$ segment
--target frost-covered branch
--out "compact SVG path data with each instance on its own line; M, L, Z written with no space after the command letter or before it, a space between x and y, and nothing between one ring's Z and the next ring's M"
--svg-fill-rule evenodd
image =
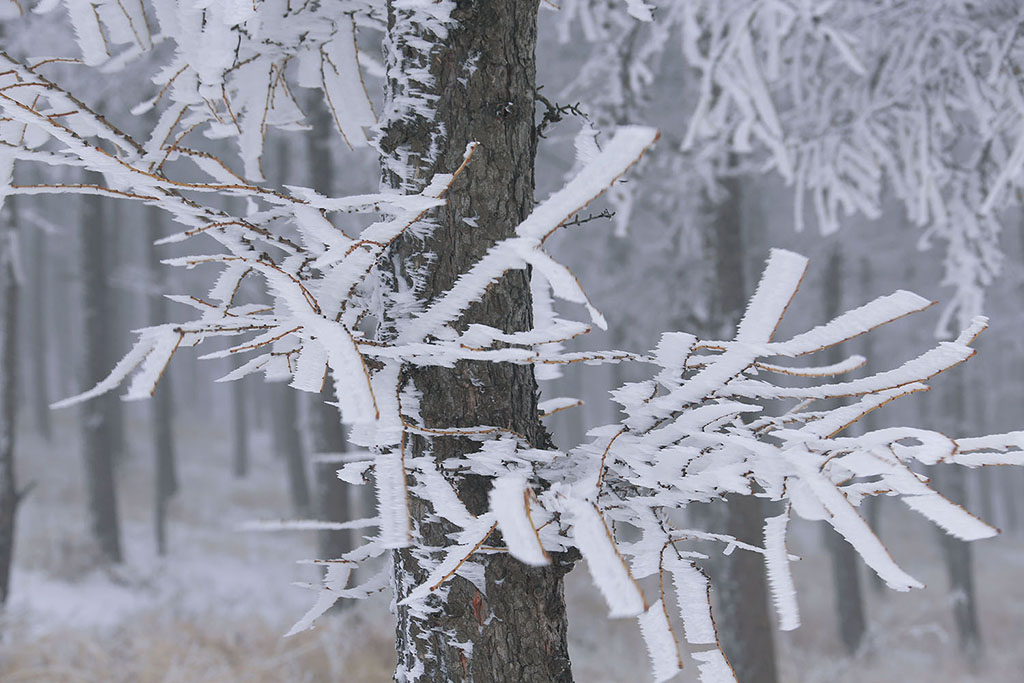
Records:
M1023 463L1020 433L965 439L903 427L847 436L846 427L897 398L927 389L927 380L970 358L985 321L975 319L955 341L944 342L895 368L845 382L834 378L862 366L860 357L812 368L792 362L931 306L924 298L898 290L784 342L773 337L804 275L805 258L775 250L733 339L708 340L680 331L667 332L648 355L620 351L566 352L560 344L606 322L574 275L545 250L548 238L621 179L659 138L654 128L623 125L600 147L582 140L575 176L429 301L414 298L398 278L384 285L381 273L396 271L394 246L407 234L427 230L433 210L446 204L461 173L487 159L472 142L451 169L421 174L437 150L390 146L385 170L397 191L330 198L305 187L270 188L259 169L266 127L301 128L303 118L289 85L319 88L335 116L339 132L353 146L386 144L370 134L374 117L362 83L355 27L381 25L380 7L373 2L282 4L241 1L209 4L206 9L163 0L153 3L160 32L141 14L112 19L115 3L95 3L96 12L70 12L85 61L114 70L163 39L173 41L176 52L155 78L161 92L135 110L159 109L156 125L140 143L44 75L46 67L0 55L0 194L91 193L136 201L165 210L183 229L167 241L205 242L195 255L171 259L170 266L216 268L220 274L207 294L172 297L195 311L192 321L147 328L107 380L63 405L97 396L129 380L127 399L149 396L177 350L220 336L235 343L206 357L246 355L247 361L222 379L233 380L258 371L314 394L333 381L351 441L372 453L339 469L339 478L359 485L372 471L379 504L377 516L331 528L377 528L377 534L341 557L316 560L329 568L315 605L292 630L306 629L340 597L365 597L388 586L387 570L354 586L352 568L400 547L421 553L426 579L402 598L403 606L425 615L476 556L506 553L530 565L547 565L556 553L579 551L613 616L636 617L650 651L656 680L666 680L683 666L668 614L674 601L703 681L733 678L714 629L698 541L763 555L782 629L800 624L784 535L792 514L833 525L892 588L904 590L921 585L899 567L856 510L865 496L892 495L960 539L985 538L996 531L935 492L913 466L946 462L972 466ZM782 3L725 3L713 10L697 2L673 13L691 33L711 20L708 39L686 38L690 57L704 68L703 95L689 141L726 134L736 146L763 144L782 171L800 184L803 120L777 103L782 58L805 59L786 39L794 27L831 45L819 58L844 62L854 92L864 75L841 14L804 17ZM464 361L533 365L634 362L654 369L651 379L622 386L611 394L626 414L620 422L591 429L588 442L564 451L540 447L501 424L428 424L417 418L420 394L400 377L411 368L454 365ZM749 495L781 502L784 512L767 520L761 547L679 521L690 504ZM396 94L382 117L389 123L431 122L427 43L388 46ZM459 321L508 271L530 271L531 325L512 331ZM452 4L395 1L395 34L445 36ZM104 183L12 185L14 163L39 163L102 173ZM220 157L184 144L195 130L236 141L244 169L237 173ZM419 436L476 440L480 449L440 460L406 446ZM408 511L413 498L450 529L447 546L427 547ZM473 514L452 483L465 474L489 482L488 510ZM248 278L263 284L260 303L240 303L238 292ZM585 320L575 320L555 308L555 298L584 308ZM622 4L633 18L651 19L651 7L633 0ZM245 210L224 210L222 197L245 199ZM540 409L551 413L575 402L561 399ZM853 397L844 407L821 407L836 397ZM639 581L658 577L657 596ZM616 532L621 524L637 531L627 539Z
M665 137L678 137L693 167L688 173L713 183L729 153L741 155L751 167L772 166L792 188L796 228L802 230L810 211L824 234L837 230L845 216L855 213L878 217L886 191L898 197L910 222L924 229L923 245L936 238L945 244L945 283L956 289L938 325L947 334L955 314L962 327L981 311L984 289L1001 271L1000 231L1006 210L1018 206L1024 185L1024 125L1018 66L1022 58L1021 9L1012 3L975 3L959 0L871 3L818 1L799 3L752 0L676 0L660 3L652 18L635 13L632 3L567 0L561 19L563 40L575 29L596 47L572 87L575 96L583 96L599 119L620 121L622 113L637 109L649 95L656 68L670 65L678 85L693 93L694 106L674 113Z

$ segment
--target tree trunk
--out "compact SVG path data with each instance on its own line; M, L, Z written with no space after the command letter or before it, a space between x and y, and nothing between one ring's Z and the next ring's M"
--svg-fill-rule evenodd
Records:
M274 397L273 408L273 438L275 451L285 462L291 503L294 514L300 518L308 518L312 516L312 505L309 485L298 422L297 392L284 383L276 383L269 386Z
M329 143L333 136L333 118L327 107L317 99L308 102L312 117L313 135L306 136L310 187L326 196L334 196L335 190L334 162ZM311 396L309 407L314 454L341 453L345 451L346 441L338 409L326 402L337 402L334 384L326 381L323 394ZM342 522L352 518L353 486L338 479L336 475L338 464L331 462L315 462L314 473L317 491L317 513L320 520ZM337 558L354 548L355 530L321 530L318 535L319 556L323 558Z
M106 215L103 199L92 195L83 195L82 202L79 255L82 281L82 309L83 329L80 346L82 354L81 389L91 388L109 372L110 328L107 253L109 246L104 238ZM119 397L113 393L108 393L84 403L81 408L81 428L91 532L103 555L111 562L121 562L122 555L114 470L117 422L114 416L119 407ZM103 184L102 178L90 173L86 179L87 183Z
M343 522L352 518L351 501L351 485L338 479L336 473L340 465L335 460L317 461L314 456L314 474L317 492L317 518L324 521ZM339 454L344 452L346 441L337 409L324 401L337 402L332 383L327 382L324 395L314 395L310 404L310 415L312 443L315 454ZM319 557L327 559L337 559L354 548L354 530L322 530L318 532Z
M285 383L273 383L266 386L264 394L269 400L274 447L276 455L283 458L286 468L292 512L299 518L307 519L313 516L314 509L299 423L299 405L296 391ZM283 187L292 181L291 149L286 138L282 136L273 148L274 154L272 164L278 185Z
M423 302L445 290L496 241L510 236L532 208L535 148L534 109L537 0L472 1L426 4L410 0L389 0L386 45L389 73L381 146L386 183L403 191L416 192L436 173L457 170L470 140L481 143L473 159L447 193L449 202L394 245L395 276ZM398 607L396 680L450 682L533 681L571 681L567 643L563 575L572 565L562 556L546 567L531 568L504 553L475 557L482 571L484 593L463 577L453 576L444 595L431 596L433 611L424 614L399 602L426 578L430 563L438 561L453 529L432 516L429 503L412 496L409 508L419 548L394 552L394 580ZM501 426L520 434L535 447L545 448L551 442L538 417L536 384L531 367L462 361L453 368L403 367L401 381L421 392L419 415L404 416L426 427ZM532 320L527 272L517 269L492 285L483 299L468 310L459 324L483 323L511 332L528 329ZM478 449L478 443L459 437L428 438L406 434L406 457L457 458ZM452 483L471 514L485 512L490 482L484 477L452 474ZM441 15L451 9L451 22Z
M862 503L866 520L876 535L881 536L881 510L884 504L884 496L870 496ZM860 265L860 299L865 302L871 300L875 294L873 290L874 273L869 258L863 258ZM867 367L866 372L872 372L875 355L874 335L869 333L861 336L862 344L862 354L867 360ZM872 410L858 422L862 433L873 431L876 427L876 413ZM876 593L882 593L888 590L885 583L875 571L868 571L869 582Z
M997 468L983 467L972 471L966 476L973 480L973 491L969 490L967 495L974 501L977 509L975 511L983 520L997 527L1004 523L997 505L995 483L993 479ZM979 382L972 387L972 413L970 423L970 429L960 433L966 435L979 435L991 433L989 422L989 392L994 384Z
M950 583L950 596L961 649L974 664L980 652L982 642L977 614L977 604L973 576L971 545L939 530L941 547ZM965 496L964 475L962 469L951 467L947 469L934 469L932 475L942 493L952 500L963 504Z
M246 390L248 383L244 378L230 383L232 428L233 435L232 446L232 470L235 478L243 478L248 475L249 467L249 449L247 415L247 394ZM244 359L241 354L232 354L231 359L232 367L236 369L244 363Z
M18 287L15 250L16 246L17 216L14 197L6 197L0 217L0 604L5 604L9 593L11 568L13 564L16 514L19 501L15 468L15 439L17 404L17 381Z
M33 411L37 431L48 442L52 440L52 433L48 370L47 365L50 361L49 344L49 336L45 329L45 313L47 302L49 271L46 254L46 236L42 228L38 227L31 231L31 271L28 275L31 289L28 299L29 309L27 320L31 351L29 361L32 374L32 386Z
M749 552L737 552L723 559L714 581L719 598L716 621L723 650L741 683L773 683L777 681L774 641L764 564L760 555ZM740 183L735 178L723 181L728 197L714 205L710 219L712 224L717 290L714 303L714 326L722 338L731 338L744 311L747 294L744 270L744 245ZM727 533L744 542L762 546L765 511L762 500L754 497L737 496L730 499L724 509Z
M1010 467L1008 471L999 473L997 480L997 487L1005 504L1006 528L1010 531L1016 533L1020 527L1020 516L1018 496L1021 490L1021 473Z
M967 656L972 665L977 664L982 644L977 612L977 604L973 578L972 551L970 544L937 529L940 544L950 583L950 595L960 648ZM935 488L943 495L959 505L967 506L965 479L962 467L931 467L930 474L935 483ZM962 371L958 368L951 371L948 380L948 409L947 418L950 422L951 431L956 434L964 433L966 411Z
M18 297L17 247L18 216L15 197L7 196L0 203L0 605L6 604L10 588L10 579L15 547L16 515L20 497L17 487L15 460L18 379L17 374ZM0 25L0 40L4 37L4 28ZM0 181L13 180L10 175ZM13 176L13 165L10 170Z
M125 261L122 249L126 240L115 233L128 207L121 202L104 203L102 225L98 233L106 249L104 279L106 291L104 299L104 320L107 331L103 359L98 378L105 377L128 350L122 346L122 332L134 328L124 287L118 281L119 270ZM129 455L126 435L125 418L122 401L115 394L111 394L112 399L106 407L109 424L109 441L116 469Z
M178 490L178 483L173 424L174 416L172 377L166 371L155 389L151 406L152 434L155 457L154 498L154 528L158 554L163 555L167 552L166 511L168 502ZM158 249L154 242L162 236L162 214L157 210L147 208L148 229L147 260L150 274L149 309L150 324L161 324L169 320L165 296L166 285Z
M824 525L822 529L830 555L833 572L833 582L840 637L848 653L852 655L857 652L863 640L865 629L865 620L859 570L860 560L853 547L829 525ZM829 321L841 314L843 269L840 245L836 244L830 255L825 276L824 293L824 320ZM840 363L844 357L844 345L840 344L832 347L826 351L826 364Z

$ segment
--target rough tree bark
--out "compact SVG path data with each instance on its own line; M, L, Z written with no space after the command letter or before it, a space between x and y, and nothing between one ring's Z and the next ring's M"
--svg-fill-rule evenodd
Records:
M822 529L831 560L833 572L833 583L840 637L849 655L855 654L862 643L865 631L865 621L862 592L859 572L860 560L854 548L829 525L823 525ZM828 321L841 314L843 273L840 245L835 244L826 266L824 293L824 320ZM844 345L840 344L832 347L826 351L826 362L832 364L842 362L845 352Z
M158 554L163 555L167 552L166 514L168 501L178 490L178 483L173 424L174 412L172 378L166 371L155 389L151 406L152 434L155 457L154 492L154 529ZM168 320L167 301L163 295L166 290L165 270L161 263L156 240L163 236L161 229L163 219L160 210L146 209L149 226L147 244L147 261L149 268L151 289L148 293L150 325L161 324Z
M714 579L714 586L719 598L715 617L723 650L739 680L744 683L776 683L777 679L772 620L769 613L768 593L763 560L760 555L749 552L737 552L722 561ZM723 338L729 338L733 334L744 311L748 293L744 269L744 246L741 185L737 179L731 178L722 181L728 197L712 206L711 224L717 288L714 305L716 323ZM735 496L729 500L725 510L727 533L744 542L762 546L765 513L761 499L750 496Z
M83 332L81 339L81 386L86 390L104 378L111 368L109 361L111 329L109 312L110 302L107 261L108 244L104 238L106 218L104 200L94 195L82 195L79 255L80 262ZM117 394L109 393L84 403L81 407L82 446L85 462L85 473L91 531L100 551L109 562L121 562L122 554L114 467L116 455L117 425L115 413L120 408ZM103 185L103 179L89 172L85 182Z
M6 197L0 219L0 604L6 603L10 585L10 574L14 553L16 514L20 496L17 487L15 467L15 436L17 405L17 372L18 286L14 249L16 245L17 216L13 197Z
M417 191L435 173L457 170L470 140L481 143L472 160L448 192L449 204L430 215L429 224L417 226L418 237L408 234L393 246L394 274L424 302L440 294L497 240L510 236L533 207L535 142L534 115L537 0L465 1L428 5L410 0L388 0L388 86L383 135L379 141L386 183L405 191ZM479 558L486 588L483 594L468 580L455 576L445 597L432 596L434 610L424 615L399 604L396 638L399 658L395 680L403 681L419 670L418 681L454 682L523 681L570 681L563 579L572 562L557 557L550 567L531 568L502 553ZM419 415L406 417L429 427L500 426L518 433L535 447L547 447L550 438L538 420L536 384L531 367L463 362L452 368L402 368L402 382L422 392ZM527 329L532 320L527 272L512 271L489 289L483 300L471 307L459 324L481 323L512 331ZM426 578L425 564L440 559L440 553L405 549L394 552L394 580L398 601ZM455 458L475 450L478 445L464 438L406 436L405 457ZM428 503L412 497L409 511L423 548L449 546L448 527L432 518ZM486 478L453 475L453 485L471 513L485 512L490 484ZM450 21L440 14L451 8Z

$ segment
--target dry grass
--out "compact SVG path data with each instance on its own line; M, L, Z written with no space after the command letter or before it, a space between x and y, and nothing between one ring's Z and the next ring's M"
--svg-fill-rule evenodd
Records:
M109 631L94 632L77 629L56 630L39 637L26 638L18 623L6 624L6 638L0 653L0 679L5 682L188 683L198 682L219 683L253 682L257 683L341 681L388 681L394 666L389 636L380 624L367 624L363 618L353 613L329 618L316 630L283 640L282 627L253 618L235 621L213 618L176 618L148 611Z
M250 480L233 481L227 451L210 448L222 439L194 428L183 435L182 492L172 511L171 556L166 562L152 557L148 502L150 459L143 448L119 473L130 563L113 571L105 570L85 535L76 449L70 441L48 450L26 438L34 457L23 461L24 477L40 482L22 515L14 605L0 627L0 681L131 683L339 682L372 683L390 681L394 665L392 621L384 594L319 623L317 629L286 640L280 637L310 602L287 583L300 577L291 561L312 554L312 535L245 535L233 530L239 520L287 514L282 464L258 441ZM1024 551L1020 538L1009 535L974 546L985 653L973 671L958 651L934 529L895 505L886 510L884 538L905 568L930 586L925 591L868 593L869 642L857 656L848 658L839 644L829 568L818 527L797 523L789 547L805 558L794 567L804 625L795 632L777 635L781 680L787 683L942 682L1024 680L1024 650L1018 642L1024 633ZM649 680L647 657L634 620L611 620L584 567L569 576L570 646L576 680L585 683L615 683ZM81 596L84 610L110 610L110 618L54 608ZM690 661L679 681L696 681L696 668Z
M288 515L283 463L270 453L265 438L255 438L251 477L241 481L231 478L229 454L223 436L192 424L179 433L181 492L170 509L170 555L165 561L154 556L150 525L151 458L145 440L134 439L132 453L119 469L118 480L127 564L107 568L86 533L83 492L72 414L58 414L57 442L49 446L28 432L23 440L22 477L38 484L21 512L12 605L0 625L0 682L184 683L389 681L394 667L391 625L384 596L368 601L365 610L349 610L321 621L316 629L285 640L282 635L311 602L311 596L288 585L291 580L305 578L293 561L313 554L314 534L254 535L236 531L238 521ZM145 435L144 424L135 423L129 435ZM82 600L68 606L69 597Z

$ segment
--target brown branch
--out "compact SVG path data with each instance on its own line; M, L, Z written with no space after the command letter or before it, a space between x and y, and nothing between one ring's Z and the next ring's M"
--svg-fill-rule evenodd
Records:
M466 556L462 558L452 570L446 574L436 583L429 588L433 591L440 587L443 583L456 574L459 568L471 557L477 552L487 539L497 528L497 523L496 521Z
M256 343L248 345L236 347L229 350L229 353L235 353L252 350L271 344L304 328L300 325L299 325L272 338Z

